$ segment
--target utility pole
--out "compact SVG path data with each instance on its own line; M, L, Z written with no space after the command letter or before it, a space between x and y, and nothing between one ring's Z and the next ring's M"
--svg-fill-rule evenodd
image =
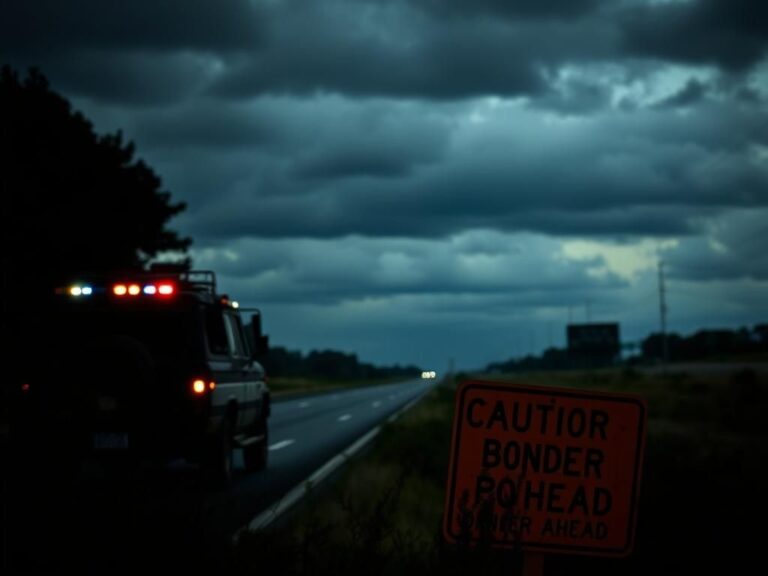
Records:
M667 328L667 318L668 308L666 302L666 293L664 271L664 262L659 258L658 265L658 285L659 295L660 317L660 321L662 345L662 360L665 365L668 361L668 351Z

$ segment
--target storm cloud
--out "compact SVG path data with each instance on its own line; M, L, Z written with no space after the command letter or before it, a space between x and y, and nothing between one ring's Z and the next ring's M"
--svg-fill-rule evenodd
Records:
M223 288L249 304L262 306L274 342L300 348L335 347L357 352L369 360L444 366L450 357L469 367L563 343L564 323L588 318L621 321L626 339L638 339L656 327L658 260L664 260L669 280L670 325L677 330L765 321L768 266L758 240L768 232L768 7L763 0L650 0L500 1L375 0L188 2L10 1L0 22L0 53L4 62L21 69L36 65L103 132L121 129L174 195L189 207L172 225L194 238L194 262L219 271Z

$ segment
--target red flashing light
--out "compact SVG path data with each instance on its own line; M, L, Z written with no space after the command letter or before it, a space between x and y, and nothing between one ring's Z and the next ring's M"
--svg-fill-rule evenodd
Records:
M175 292L175 286L171 283L159 283L157 290L160 295L167 296L172 296Z
M196 394L201 395L205 393L207 388L205 381L201 379L195 379L192 385L193 392Z
M25 392L29 392L31 388L29 383L23 383L21 386L21 391L27 393Z

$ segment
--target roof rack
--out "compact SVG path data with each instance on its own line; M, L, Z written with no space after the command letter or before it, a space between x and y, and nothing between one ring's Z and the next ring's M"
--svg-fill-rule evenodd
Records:
M214 295L216 294L216 277L214 272L210 270L188 270L184 264L169 262L167 263L155 263L150 266L149 274L153 275L174 276L181 282L185 283L190 289L201 289Z
M179 273L179 280L194 289L201 289L208 292L213 295L216 295L216 289L217 289L215 272L208 270L190 270Z

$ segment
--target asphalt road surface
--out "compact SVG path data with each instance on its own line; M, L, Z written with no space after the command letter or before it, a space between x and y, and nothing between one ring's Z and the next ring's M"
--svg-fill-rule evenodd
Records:
M73 568L79 572L109 573L191 568L216 567L234 534L266 510L275 510L286 494L339 453L433 387L436 381L419 379L400 383L303 396L274 402L270 421L269 466L264 472L245 473L240 452L235 452L236 477L229 491L213 491L201 485L196 468L177 461L160 470L124 469L118 464L91 461L79 462L77 471L57 460L57 454L40 454L19 465L4 495L7 501L6 565L19 572L57 571Z

